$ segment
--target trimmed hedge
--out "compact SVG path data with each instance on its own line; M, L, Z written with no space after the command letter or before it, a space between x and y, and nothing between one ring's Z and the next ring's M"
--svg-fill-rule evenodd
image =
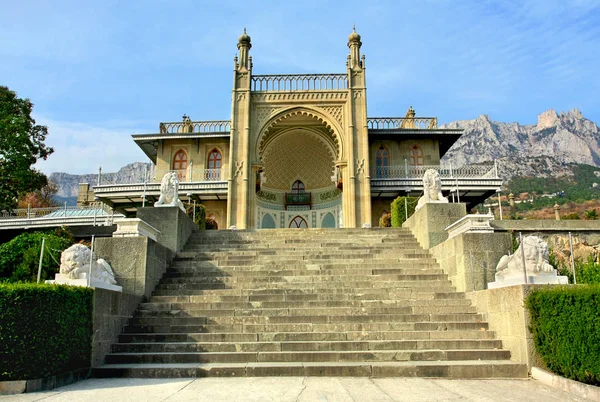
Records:
M535 347L537 352L549 370L559 375L588 384L600 385L600 285L576 285L534 290L527 298L526 304L531 316L531 325L530 329L533 334Z
M415 210L418 200L418 198L414 197L401 197L396 198L390 205L391 211L391 227L401 227L405 220L407 215L405 209L405 198L408 209L408 217L412 216Z
M0 284L0 380L26 380L52 376L90 367L91 363L93 299L93 289L60 285L40 285L39 284Z

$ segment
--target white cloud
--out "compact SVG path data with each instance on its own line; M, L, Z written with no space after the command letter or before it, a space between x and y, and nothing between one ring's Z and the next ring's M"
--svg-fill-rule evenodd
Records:
M99 166L106 172L115 172L124 165L139 161L148 161L148 159L131 138L131 134L140 129L132 129L132 125L128 123L123 123L119 126L114 127L104 126L94 126L78 122L53 120L42 116L36 116L36 123L48 126L49 134L45 144L54 148L54 153L45 161L40 161L34 166L48 175L54 172L63 172L71 174L84 174L97 173Z

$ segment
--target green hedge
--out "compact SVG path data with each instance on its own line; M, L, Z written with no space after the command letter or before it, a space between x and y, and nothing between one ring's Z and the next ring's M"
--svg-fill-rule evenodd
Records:
M418 198L412 197L397 197L391 204L391 223L392 227L401 227L406 218L405 203L405 198L408 208L408 217L412 216L415 210L418 200Z
M531 325L530 329L533 333L535 346L537 352L549 370L559 375L589 384L600 385L600 285L576 285L534 290L528 297L526 303L531 316Z
M91 363L93 291L88 288L56 285L16 284L0 284L0 380L23 380L47 377L89 367Z

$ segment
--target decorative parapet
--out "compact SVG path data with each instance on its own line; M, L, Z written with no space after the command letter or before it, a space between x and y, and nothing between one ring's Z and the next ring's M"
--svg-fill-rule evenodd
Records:
M436 117L380 117L378 118L367 118L367 127L371 130L381 130L404 129L438 129L438 122Z
M470 214L463 217L444 229L448 233L449 239L463 233L493 233L494 231L490 223L494 218L494 216L490 214Z
M113 237L134 237L145 236L155 241L157 241L160 231L139 218L125 218L123 219L115 219L114 223L117 224L117 230L113 233Z
M494 165L463 166L455 169L451 166L431 165L413 166L406 164L400 165L373 167L371 169L371 177L379 179L412 178L421 179L427 170L433 169L439 172L441 178L497 178L497 172Z
M280 92L303 91L331 91L348 89L348 78L347 74L281 74L279 75L253 75L251 81L251 90L257 92L267 92L271 91Z
M175 133L226 133L230 132L231 122L228 120L200 121L192 121L188 118L180 122L161 122L159 125L160 134Z

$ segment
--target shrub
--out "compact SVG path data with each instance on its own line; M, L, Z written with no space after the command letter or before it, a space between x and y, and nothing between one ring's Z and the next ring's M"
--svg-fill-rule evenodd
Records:
M567 214L562 217L563 220L577 220L581 219L578 212L572 212L574 213Z
M46 233L40 232L24 233L1 245L0 246L0 279L4 278L10 282L16 282L20 281L29 282L36 282L38 269L42 238L46 238L44 256L42 263L42 280L49 279L53 279L54 275L58 271L60 264L60 253L74 242L72 236L67 230L61 228L55 231Z
M0 284L0 380L20 380L42 378L90 367L92 327L93 290L88 288L57 285L17 284Z
M403 223L406 219L406 216L410 217L414 212L419 198L411 197L397 197L391 204L391 223L392 227L401 227ZM405 206L405 199L406 201L406 205L408 208L408 214L406 213Z
M526 305L530 313L531 319L530 329L533 334L535 347L537 352L549 370L559 375L589 384L600 385L600 318L600 285L578 285L557 287L549 289L536 289L527 298Z
M596 209L592 209L590 210L586 210L585 213L585 219L588 220L597 220L599 217Z
M186 212L189 217L194 220L194 222L200 230L206 230L206 207L202 204L195 204L195 220L194 217L194 204L187 204L186 208Z
M380 217L379 223L379 227L390 227L392 226L391 221L391 215L390 213L386 213Z

